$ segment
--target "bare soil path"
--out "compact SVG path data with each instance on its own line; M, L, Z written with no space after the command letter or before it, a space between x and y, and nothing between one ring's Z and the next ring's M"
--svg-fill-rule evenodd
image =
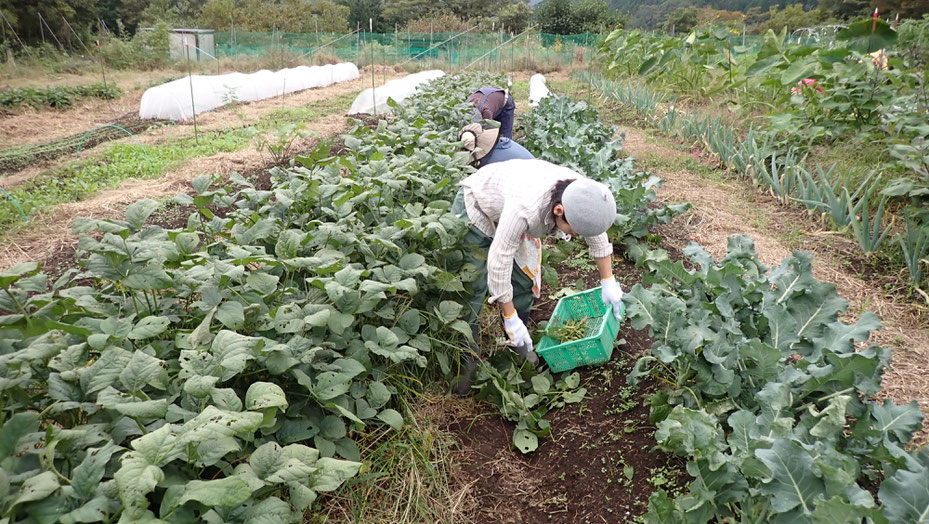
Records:
M814 274L820 280L834 283L840 294L849 301L848 318L855 319L863 311L874 311L882 320L884 328L873 334L870 342L892 349L892 367L884 376L883 386L885 393L897 403L907 403L916 398L924 413L929 413L929 331L926 326L926 310L885 291L888 280L868 268L854 243L822 228L803 211L779 205L773 198L759 192L747 182L723 175L709 160L649 131L634 127L620 126L626 137L624 145L627 152L637 158L637 167L653 172L665 180L658 197L668 202L690 201L694 209L661 230L665 242L681 249L694 240L716 257L724 256L728 237L737 234L746 234L753 238L761 261L769 266L776 266L796 248L815 255ZM918 443L929 441L929 417L917 438Z

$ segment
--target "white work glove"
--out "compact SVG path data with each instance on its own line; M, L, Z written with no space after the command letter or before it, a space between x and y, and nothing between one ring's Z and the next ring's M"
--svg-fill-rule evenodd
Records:
M514 312L512 317L503 316L504 322L504 329L514 349L520 356L534 364L538 363L538 358L533 349L533 344L527 328L518 315Z
M622 299L624 294L620 286L616 281L615 277L611 277L608 279L601 281L602 296L602 300L604 304L612 307L614 315L618 320L621 315Z

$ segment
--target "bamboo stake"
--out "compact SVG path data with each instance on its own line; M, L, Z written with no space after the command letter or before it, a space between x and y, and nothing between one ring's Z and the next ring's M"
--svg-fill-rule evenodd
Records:
M34 57L29 49L23 42L20 38L18 34L15 30L12 25L0 9L0 15L10 28L10 29L23 48L30 57L34 59Z
M41 23L43 23L48 30L50 34L59 46L64 54L67 53L64 47L53 31L50 27L48 23L44 19L44 17L42 17L41 13L37 13L39 17Z
M199 145L197 121L196 118L196 113L193 87L189 51L189 46L186 35L184 38L186 59L190 89L192 113L195 135L195 143Z

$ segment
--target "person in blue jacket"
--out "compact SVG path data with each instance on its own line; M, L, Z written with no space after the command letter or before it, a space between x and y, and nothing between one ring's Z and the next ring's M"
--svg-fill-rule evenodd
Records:
M517 159L534 159L533 155L521 145L509 138L502 136L499 128L485 126L483 122L469 124L460 131L459 138L463 143L463 147L471 153L471 164L478 168L494 163Z

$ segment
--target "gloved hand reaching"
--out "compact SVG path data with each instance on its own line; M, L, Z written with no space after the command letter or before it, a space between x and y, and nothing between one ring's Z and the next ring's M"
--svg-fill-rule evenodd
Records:
M608 279L601 281L602 293L602 300L604 304L612 307L614 315L618 320L621 315L622 299L624 294L620 286L616 281L615 277L611 277Z
M527 328L523 322L515 312L509 317L503 315L504 327L505 331L513 346L515 351L525 359L534 364L538 362L538 358L533 349L533 344Z

